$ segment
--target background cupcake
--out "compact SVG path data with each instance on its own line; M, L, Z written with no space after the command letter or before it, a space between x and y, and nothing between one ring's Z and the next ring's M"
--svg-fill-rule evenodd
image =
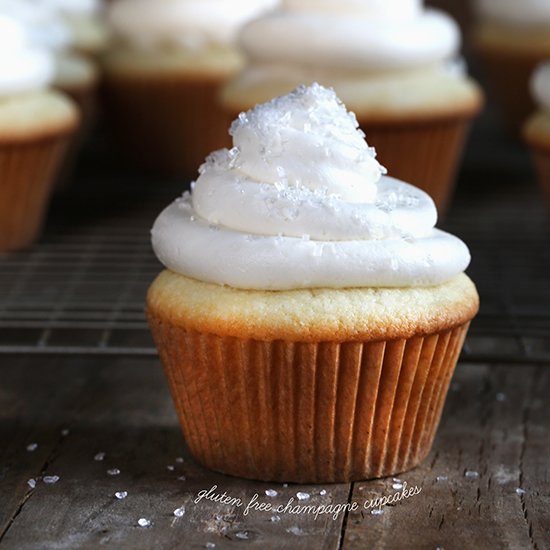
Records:
M82 130L75 142L81 142L94 116L97 104L97 95L99 83L99 72L97 64L90 58L80 53L77 48L79 38L68 23L60 4L66 0L0 0L0 12L18 20L24 25L31 44L37 48L49 50L54 57L55 69L52 86L71 97L81 110ZM72 156L76 154L78 148L76 144ZM75 6L81 2L73 1ZM81 1L85 4L87 0Z
M122 142L137 161L156 171L169 174L188 175L194 172L207 153L228 143L226 123L220 121L221 113L217 103L218 87L241 67L241 58L234 43L236 32L242 23L274 4L274 0L161 0L118 0L110 5L108 19L116 41L105 59L106 93L109 119Z
M71 42L73 50L77 52L93 58L96 57L107 48L109 38L108 29L103 16L103 2L100 0L40 0L48 5L60 15L63 21L70 29L71 37Z
M16 20L0 14L0 251L13 250L27 246L37 238L43 221L52 187L68 142L78 123L78 113L72 102L63 95L44 89L53 80L55 69L54 59L49 52L32 46L22 24Z
M536 167L540 183L546 196L548 205L550 208L550 61L539 66L533 74L530 82L532 94L537 107L536 112L529 118L524 127L524 137L531 148L534 162Z
M473 0L478 17L478 23L474 38L476 47L483 59L492 94L498 103L503 119L511 130L518 132L528 116L533 112L535 105L529 92L529 79L537 64L550 57L550 3L546 0Z
M480 90L465 74L463 65L457 57L460 44L460 33L455 23L441 12L423 8L420 1L329 1L288 0L283 2L282 9L255 20L244 27L239 39L248 60L247 66L223 90L223 103L233 114L279 94L286 93L299 84L315 81L333 87L348 107L356 113L360 124L377 150L380 161L395 176L407 180L429 192L441 211L446 207L468 127L473 116L479 111L482 101Z
M450 380L470 320L477 312L478 300L474 285L462 272L469 263L468 249L458 238L434 229L437 214L432 200L422 191L393 178L382 177L383 169L357 129L356 117L348 114L333 92L314 84L240 115L231 128L235 148L211 154L192 190L160 214L152 230L154 251L167 268L149 288L147 304L148 317L189 447L199 462L221 472L255 479L302 482L341 482L395 474L416 465L429 453Z

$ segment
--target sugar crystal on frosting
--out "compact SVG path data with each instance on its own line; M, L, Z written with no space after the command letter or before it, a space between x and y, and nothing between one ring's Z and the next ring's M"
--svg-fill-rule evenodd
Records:
M213 153L205 160L191 193L167 208L156 221L152 233L155 250L160 260L171 270L201 280L246 289L280 290L332 286L340 288L372 286L378 287L427 286L450 280L468 265L469 253L462 241L434 229L437 217L434 201L424 192L396 179L382 176L385 170L376 160L374 150L368 146L353 114L347 112L333 90L315 84L300 87L287 96L277 98L240 115L230 128L234 146Z

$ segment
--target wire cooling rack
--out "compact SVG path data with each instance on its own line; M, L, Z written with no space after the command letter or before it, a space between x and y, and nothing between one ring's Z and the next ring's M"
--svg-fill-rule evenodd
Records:
M56 196L42 240L28 251L0 256L0 354L151 355L156 354L144 315L144 299L147 287L161 268L150 249L149 230L155 217L161 209L184 190L183 182L166 181L112 168L93 157L86 160L71 187ZM463 353L463 359L470 361L550 362L550 218L535 184L527 153L516 142L487 140L483 133L474 133L452 210L442 226L465 240L471 249L473 259L469 273L478 286L482 302L481 312L473 322Z

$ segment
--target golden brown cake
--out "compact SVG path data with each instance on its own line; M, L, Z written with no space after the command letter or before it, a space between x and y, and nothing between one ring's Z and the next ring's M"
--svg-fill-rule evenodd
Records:
M69 99L56 92L38 91L0 99L0 251L16 250L32 244L38 236L42 226L53 185L71 137L78 125L79 119L77 109Z
M0 14L0 251L15 250L29 245L38 237L47 207L53 183L63 158L68 141L78 124L78 111L71 101L60 93L48 91L47 86L53 81L55 69L54 59L47 49L33 45L28 29L16 17Z
M474 284L463 274L444 284L423 289L319 289L269 292L240 290L197 281L165 270L150 287L147 300L149 320L190 449L198 462L221 472L257 479L304 482L342 482L390 475L415 467L427 456L433 441L449 383L471 319L477 311L478 299Z

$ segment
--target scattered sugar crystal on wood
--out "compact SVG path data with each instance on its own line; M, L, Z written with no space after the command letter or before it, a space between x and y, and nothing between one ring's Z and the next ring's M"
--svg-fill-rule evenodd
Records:
M94 460L97 461L102 461L105 459L106 455L106 453L104 452L99 452L94 456Z
M185 461L184 460L183 457L177 457L175 460L176 463L181 464Z
M372 515L382 515L384 512L384 510L380 508L378 509L372 509L371 512Z
M151 522L149 519L145 518L141 518L139 519L138 520L138 525L141 527L149 527L151 526Z
M120 491L115 493L115 497L120 500L124 499L128 496L128 492L126 491Z
M436 477L436 481L439 482L447 481L448 480L448 476L442 475L440 475Z
M38 444L36 443L31 443L27 445L26 450L30 452L33 452L38 448Z
M267 489L266 491L265 489L265 494L270 497L274 497L278 495L278 493L276 490L272 489Z
M464 474L465 477L470 478L477 478L479 477L479 473L476 471L470 470L466 470Z
M34 478L30 478L27 482L28 486L33 489L36 487L36 480Z
M249 533L246 531L241 531L243 532L239 532L235 533L235 537L241 540L248 540L249 538Z
M320 496L325 496L327 493L328 492L324 489L323 489L319 492Z
M280 516L276 515L272 515L274 516L271 516L270 521L276 523L276 522L280 522L281 520Z
M519 495L521 496L522 495L526 493L526 492L523 488L517 487L519 488L516 488L515 492Z
M47 484L54 484L58 482L60 478L59 476L55 475L51 476L44 476L43 478L43 482Z
M298 492L296 495L299 501L300 500L307 500L310 498L310 494L305 492Z
M167 465L167 470L172 471L176 470L175 469L175 466L171 465Z
M392 488L396 490L399 490L403 488L403 484L400 482L395 482L392 484Z
M184 506L178 508L173 511L173 515L177 517L181 517L185 515L186 511Z
M207 542L205 545L206 548L215 548L216 546L216 544L212 542Z
M291 527L286 529L286 531L296 536L300 536L305 534L304 530L301 528L297 526L293 526Z
M119 469L117 468L112 468L107 470L107 474L110 476L116 476L120 474L121 473Z
M66 428L61 430L61 435L64 437L68 436L70 432L70 430Z

